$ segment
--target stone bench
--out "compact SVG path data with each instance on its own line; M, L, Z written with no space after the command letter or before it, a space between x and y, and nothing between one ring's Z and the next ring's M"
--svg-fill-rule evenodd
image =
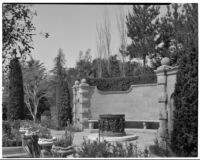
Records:
M147 129L147 123L159 123L159 120L126 120L125 123L128 122L141 122L143 126L143 129ZM89 129L94 129L94 124L99 122L97 121L99 120L88 120L89 125Z

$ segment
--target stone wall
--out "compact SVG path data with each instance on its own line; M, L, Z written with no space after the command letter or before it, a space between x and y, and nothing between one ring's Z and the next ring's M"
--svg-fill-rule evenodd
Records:
M173 96L174 88L176 81L176 73L178 68L174 67L168 66L168 59L164 59L161 66L154 71L157 75L157 84L132 85L128 91L114 91L104 92L97 89L97 87L88 85L85 79L82 80L80 84L77 81L73 88L74 93L73 118L74 116L73 122L79 129L83 129L88 128L88 120L95 120L99 119L99 114L125 114L125 120L127 121L136 120L134 121L141 120L159 120L159 128L158 133L159 141L162 146L166 147L167 140L169 143L170 136L173 126L173 109L174 111Z
M90 87L91 96L90 103L90 108L91 114L89 118L92 119L99 119L99 115L102 114L125 114L125 119L128 120L158 120L159 106L157 99L159 93L157 89L157 85L155 84L146 84L144 85L132 85L128 91L124 91L104 92L97 89L97 87Z

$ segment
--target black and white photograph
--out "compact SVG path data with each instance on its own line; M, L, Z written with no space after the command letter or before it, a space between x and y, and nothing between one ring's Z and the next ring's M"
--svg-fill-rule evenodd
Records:
M122 159L149 158L153 159L164 158L198 158L198 152L198 37L198 3L177 3L172 1L159 3L153 2L149 3L119 2L50 2L5 2L1 2L2 14L2 98L1 119L2 125L1 144L2 154L0 158L79 158L118 158Z

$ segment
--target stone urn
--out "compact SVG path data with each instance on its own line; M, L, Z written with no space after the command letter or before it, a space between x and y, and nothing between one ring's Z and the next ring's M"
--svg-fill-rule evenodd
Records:
M124 136L126 135L125 130L125 115L123 114L103 114L105 115L100 115L99 118L99 132L100 136L115 137Z
M168 57L164 57L163 59L162 57L161 64L164 65L168 65L169 66L171 62L169 58Z
M47 157L51 157L52 156L51 149L55 140L56 140L55 137L50 139L44 138L39 138L38 143L38 144L41 148L41 156L42 158Z
M59 146L53 145L51 151L53 155L53 157L62 157L62 158L66 157L75 153L75 151L74 146L63 147Z
M26 133L22 135L22 145L32 157L33 158L39 158L40 156L40 149L38 143L38 139L39 139L38 135L37 135L32 132L26 132Z

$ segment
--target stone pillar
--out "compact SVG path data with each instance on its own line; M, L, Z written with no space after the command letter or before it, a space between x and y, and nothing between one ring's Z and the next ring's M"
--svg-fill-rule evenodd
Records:
M79 105L80 113L79 117L80 121L80 129L82 130L89 127L89 121L88 123L89 116L88 118L89 114L90 101L89 94L89 88L90 88L88 84L86 83L86 79L82 79L81 82L81 84L79 86Z
M165 149L167 148L168 136L168 126L167 117L168 119L167 110L167 77L166 72L167 68L170 68L170 66L168 66L169 62L169 59L167 58L163 58L163 60L161 62L162 66L158 67L156 71L155 72L157 75L157 83L160 94L160 96L158 98L158 103L160 103L159 121L158 137L158 141L160 146Z
M176 79L176 75L178 70L178 66L174 66L176 67L173 67L169 69L168 68L166 72L167 76L167 85L168 101L167 105L168 119L168 128L169 142L171 142L171 136L173 129L173 124L174 124L173 120L174 114L173 115L174 109L174 98L173 94L175 89Z
M78 113L77 110L77 103L78 99L77 95L78 97L77 93L79 88L79 81L75 81L75 83L73 87L72 86L73 94L73 112L72 110L73 118L73 124L76 128L77 126L77 118L78 120L77 113Z

